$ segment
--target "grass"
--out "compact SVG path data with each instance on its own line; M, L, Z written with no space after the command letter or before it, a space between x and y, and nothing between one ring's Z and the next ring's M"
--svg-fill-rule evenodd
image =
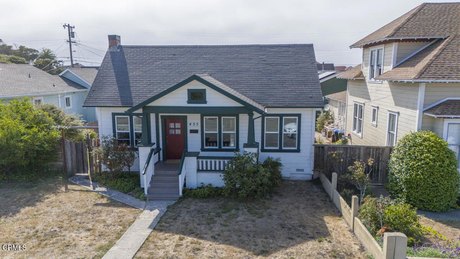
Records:
M111 200L81 187L74 185L69 185L69 191L64 193L61 178L55 177L46 179L38 180L32 183L0 183L0 244L10 243L17 244L22 244L26 245L26 250L21 252L9 252L0 250L0 258L10 257L19 258L37 257L42 258L101 258L106 252L121 236L141 211Z
M139 174L125 172L121 173L114 173L112 174L108 172L104 172L100 173L96 173L93 177L93 182L94 181L106 187L117 190L123 193L129 194L136 198L143 200L147 200L146 199L144 192L140 186Z
M298 258L367 258L366 254L320 186L309 182L292 182L286 181L278 188L272 198L268 199L246 202L241 202L226 198L212 198L206 199L184 198L169 208L147 240L135 256L139 258L242 258L265 257Z

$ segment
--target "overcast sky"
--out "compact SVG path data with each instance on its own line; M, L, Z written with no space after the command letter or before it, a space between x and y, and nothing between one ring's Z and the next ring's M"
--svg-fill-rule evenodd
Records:
M133 0L129 1L83 0L74 1L62 0L0 0L2 12L0 20L0 37L5 43L30 46L39 49L45 47L54 50L62 60L68 60L69 54L65 40L67 35L62 25L67 22L75 26L77 44L74 56L78 63L95 64L100 62L107 47L107 34L121 34L122 44L140 44L144 45L165 44L219 44L314 43L317 61L333 62L339 65L351 65L360 63L361 51L348 49L351 44L423 2L418 0L320 0L184 0Z

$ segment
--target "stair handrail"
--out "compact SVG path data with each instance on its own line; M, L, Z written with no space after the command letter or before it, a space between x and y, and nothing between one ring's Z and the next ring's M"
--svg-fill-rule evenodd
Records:
M142 171L142 175L145 175L147 171L147 169L150 163L151 159L154 154L155 150L156 149L152 146L149 152L147 159L145 163Z

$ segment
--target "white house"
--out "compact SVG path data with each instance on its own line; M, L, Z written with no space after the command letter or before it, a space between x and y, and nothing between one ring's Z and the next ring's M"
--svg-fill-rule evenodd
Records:
M185 184L189 189L205 184L223 186L221 174L226 164L236 152L256 152L260 161L269 157L280 158L283 165L282 174L284 178L308 180L312 178L315 113L323 104L312 45L244 45L222 46L132 46L120 45L120 36L110 35L108 49L84 106L96 107L100 136L113 136L139 150L139 157L136 166L140 171L142 185L151 198L173 198L180 195Z

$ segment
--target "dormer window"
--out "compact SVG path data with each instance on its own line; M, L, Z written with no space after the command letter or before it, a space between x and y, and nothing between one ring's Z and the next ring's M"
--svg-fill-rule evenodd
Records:
M370 80L375 80L375 78L381 75L383 71L383 48L379 48L381 49L375 49L371 50L370 55L369 77Z
M196 104L205 104L206 102L206 89L188 89L188 99L187 103Z

